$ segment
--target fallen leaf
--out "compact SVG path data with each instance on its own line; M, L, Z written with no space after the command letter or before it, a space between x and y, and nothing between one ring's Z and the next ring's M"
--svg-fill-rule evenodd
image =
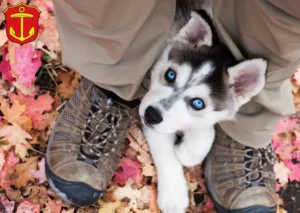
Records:
M15 64L16 64L16 53L15 49L19 47L21 47L21 45L14 42L8 41L8 55L7 53L6 58L9 62L11 66Z
M23 48L15 48L16 60L16 64L12 65L12 69L14 74L17 79L17 81L27 87L27 88L31 86L34 81L36 80L36 76L35 76L42 64L41 59L41 52L34 50L31 44L26 44L21 47Z
M144 205L149 203L149 193L147 188L145 185L142 189L132 188L133 182L130 178L126 183L124 187L117 187L114 192L113 195L114 199L121 201L125 198L129 198L130 200L128 204L131 208L136 209L143 209L143 207Z
M38 86L34 85L30 85L30 87L26 87L22 84L20 82L16 81L17 82L13 82L13 85L20 91L25 95L34 96L37 92L39 88Z
M1 171L5 163L5 154L3 149L0 149L0 171Z
M75 209L73 208L71 208L67 210L62 210L62 212L60 213L74 213L75 211Z
M20 204L17 209L16 213L39 213L40 211L40 206L38 204L34 204L29 201L26 201L26 200Z
M103 203L100 208L98 212L99 213L116 213L117 208L120 206L121 206L121 202L120 201L116 201L116 202Z
M10 72L11 70L10 64L9 63L6 58L6 56L8 52L7 48L4 50L3 59L0 63L0 71L2 74L2 79L5 80L10 81L8 82L12 83L14 79ZM1 40L1 39L0 37L0 42ZM1 37L1 33L0 36Z
M2 144L2 148L7 151L12 147L15 146L15 152L20 158L24 158L27 154L27 149L31 147L29 143L28 144L27 139L31 139L32 137L16 123L13 123L13 125L4 125L0 130L0 139L1 141L5 141L8 143L3 145Z
M58 116L55 112L50 115L41 115L45 112L51 111L52 109L52 104L54 101L53 97L52 97L48 94L43 94L39 96L36 99L32 96L25 95L19 91L18 90L18 95L17 95L13 93L8 93L9 100L10 99L13 103L13 101L17 100L21 103L25 103L27 110L22 114L29 116L32 120L33 124L33 128L38 130L42 130L46 128L48 124L50 124L54 121L50 118L54 119L54 116Z
M4 194L0 194L0 202L3 206L5 209L4 208L5 212L6 213L13 213L14 208L15 206L15 202L13 201L9 201ZM0 210L2 213L1 209Z
M39 182L37 183L41 184L45 182L46 181L47 181L46 177L45 168L45 158L42 158L42 159L38 164L39 169L37 170L35 170L31 169L30 171L33 177L39 180Z
M44 94L40 95L36 98L32 97L34 96L24 95L22 92L18 91L18 95L17 95L13 93L8 93L8 96L11 102L15 101L13 100L17 100L21 103L25 103L27 107L27 113L34 112L42 113L45 112L52 110L52 104L54 101L53 97L52 97L48 94Z
M277 210L276 213L289 213L281 207L279 206L277 206Z
M34 182L34 178L30 171L31 169L36 170L37 168L37 163L38 157L32 157L25 159L27 160L26 162L22 164L18 164L13 166L14 171L15 171L13 175L10 176L10 180L12 184L14 184L16 188L20 188L26 186L29 181L30 181Z
M285 165L283 162L278 163L277 161L274 166L275 176L276 174L276 179L278 179L281 186L282 186L288 182L288 177L290 173L290 171Z
M144 163L153 164L153 162L149 149L148 145L143 135L141 130L136 126L132 126L129 130L129 133L127 137L129 141L130 141L129 146L138 153L137 157L136 158L140 161L138 162Z
M201 165L196 165L198 166L190 167L186 168L187 174L188 172L187 179L188 179L190 183L197 183L200 187L200 192L205 193L207 193L206 184L205 186L205 181L203 173L203 169L202 169Z
M300 86L300 68L298 67L292 78L294 79L296 84L299 86Z
M54 125L55 121L59 114L57 111L53 111L50 113L43 113L45 114L41 115L42 119L39 124L38 124L35 126L37 130L45 130L47 128L51 128L51 130Z
M8 40L7 33L6 35L6 31L7 30L3 29L1 30L0 31L0 46L3 46Z
M130 178L136 183L140 183L142 179L141 170L140 171L141 165L139 162L131 160L132 159L126 158L122 158L120 162L120 166L121 166L123 170L120 172L115 172L115 176L114 180L116 183L125 184L126 181Z
M42 32L40 33L39 40L45 44L48 48L50 50L58 52L61 51L61 46L59 40L59 36L57 28L56 21L54 16L51 16L47 18L46 21L41 20L42 24Z
M21 127L27 131L30 131L32 127L32 121L30 117L23 115L22 115L26 110L27 108L25 104L19 104L21 103L17 100L14 100L11 107L6 99L5 99L1 102L0 109L3 114L4 114L3 118L12 124L15 123L19 124Z
M211 199L209 197L203 208L204 211L208 211L213 210L214 205Z
M13 172L12 166L18 163L19 162L19 158L16 157L14 152L12 151L8 153L5 159L5 162L3 166L1 171L0 172L0 186L5 189L8 189L6 188L10 187L11 183L9 179L9 175Z
M51 199L49 197L45 205L49 208L51 213L60 213L62 208L62 205L61 204L57 204Z
M22 195L27 198L25 199L35 204L39 204L40 206L44 206L48 198L47 190L44 186L34 185L28 185L24 188L26 189L22 189Z
M21 190L19 189L14 189L10 187L6 189L5 192L6 196L11 200L13 200L20 203L21 201L22 203L25 199L22 194Z
M26 3L26 0L8 0L8 3L11 5L15 5L21 3L21 2Z
M300 181L300 165L299 163L295 164L290 160L286 163L287 168L291 171L290 172L289 177L290 181Z
M71 98L74 92L74 91L78 84L81 77L82 76L73 70L68 72L62 72L64 71L59 72L57 77L56 80L58 82L58 86L56 88L57 93L59 93L64 99L68 99Z
M142 167L142 173L144 176L148 176L152 177L156 175L156 170L154 166L150 164L146 163L144 163Z

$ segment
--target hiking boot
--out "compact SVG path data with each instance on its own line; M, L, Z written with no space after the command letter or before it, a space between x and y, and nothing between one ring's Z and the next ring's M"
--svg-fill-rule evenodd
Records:
M122 155L128 128L131 126L138 105L138 101L134 101L128 102L121 99L113 93L102 89L98 87L88 80L84 78L79 85L71 99L66 103L65 107L59 116L56 122L49 139L46 158L46 173L48 181L53 190L64 200L72 204L79 206L87 206L92 204L102 196L112 177Z
M216 128L216 136L214 144L211 151L207 157L205 171L207 187L210 194L215 203L215 207L218 213L238 213L242 212L271 213L276 212L276 199L275 188L276 180L273 168L275 161L275 157L271 143L264 149L256 149L242 145L231 138L218 126Z

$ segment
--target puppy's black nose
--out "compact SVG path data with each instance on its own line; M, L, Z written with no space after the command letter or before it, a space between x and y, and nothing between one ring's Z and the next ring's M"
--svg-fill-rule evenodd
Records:
M145 111L145 116L144 114L145 120L148 124L154 125L155 124L159 124L163 119L159 111L155 108L151 106L149 106Z

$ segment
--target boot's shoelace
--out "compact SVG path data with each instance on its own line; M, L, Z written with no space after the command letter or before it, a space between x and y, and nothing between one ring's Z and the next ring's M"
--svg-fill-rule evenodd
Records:
M103 104L104 101L101 99L96 100L92 105L90 110L89 117L86 122L84 126L84 130L81 132L82 136L82 145L88 148L90 153L100 157L101 155L108 156L110 153L115 151L115 147L118 143L117 136L117 130L120 125L120 122L125 115L131 118L129 112L117 106L113 105L113 100L109 98L106 100L106 104ZM104 152L105 147L108 143L112 143L112 148L108 149ZM85 159L87 157L82 153L80 152L81 157ZM94 163L97 163L98 159L94 159Z
M266 166L275 164L275 156L273 150L272 145L269 145L267 148L263 149L264 148L259 149L247 148L246 151L245 158L247 159L244 163L244 167L246 171L245 179L246 179L247 184L251 184L254 182L258 183L262 181L263 179L262 171ZM254 177L257 173L258 177L258 178L254 180L251 179L252 174ZM258 165L253 168L252 169L252 164L255 163L256 160ZM256 151L258 155L254 156L254 154Z

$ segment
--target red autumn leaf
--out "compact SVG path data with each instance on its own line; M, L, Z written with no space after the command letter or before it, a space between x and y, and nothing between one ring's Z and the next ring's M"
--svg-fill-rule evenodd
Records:
M9 63L6 58L6 56L8 52L7 48L4 50L3 59L0 63L0 71L2 74L2 78L3 80L7 80L11 83L14 79L10 72L11 70L10 64Z
M16 47L15 49L16 59L16 64L12 65L12 69L15 76L16 75L18 81L22 84L27 87L30 87L35 80L36 80L36 76L35 75L38 70L41 66L42 65L41 60L41 53L38 51L33 49L32 45L31 44L27 44L20 48Z
M119 172L115 172L115 176L114 180L116 183L123 184L130 178L136 183L140 183L142 179L141 169L141 165L139 162L131 160L131 159L125 157L123 158L122 158L120 162L120 166L122 167L123 171Z

